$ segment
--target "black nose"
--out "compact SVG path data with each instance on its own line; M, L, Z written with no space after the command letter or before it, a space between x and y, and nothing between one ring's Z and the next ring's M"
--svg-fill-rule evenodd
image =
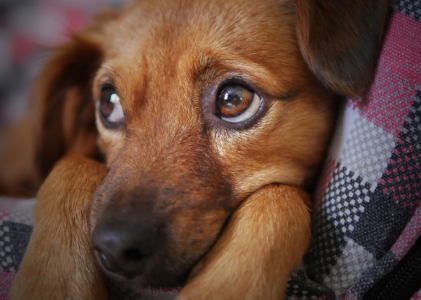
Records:
M141 274L148 258L156 249L158 237L157 227L151 225L147 225L136 222L103 220L98 222L94 230L92 237L92 245L97 251L100 259L104 267L110 271L131 279Z

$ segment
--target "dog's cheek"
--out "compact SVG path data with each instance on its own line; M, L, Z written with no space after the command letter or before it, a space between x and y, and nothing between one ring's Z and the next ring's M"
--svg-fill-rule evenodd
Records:
M317 93L304 92L298 97L289 103L275 102L259 124L247 131L229 135L215 134L211 135L213 148L219 154L218 159L223 168L231 170L233 191L236 194L253 192L265 185L277 182L302 186L314 176L325 153L328 142L332 132L334 117L336 113L336 107L333 95L325 89L314 87Z
M101 153L105 156L105 162L108 167L112 165L112 164L117 158L118 154L124 146L124 132L117 130L107 130L102 124L98 117L96 122L99 133L97 143Z

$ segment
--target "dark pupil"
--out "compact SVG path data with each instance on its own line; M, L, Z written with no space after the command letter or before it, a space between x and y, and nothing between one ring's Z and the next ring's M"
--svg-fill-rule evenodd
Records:
M112 88L106 88L102 90L100 104L100 111L101 113L104 118L108 118L114 110L115 104L110 101L112 95L116 93L114 89Z
M223 92L221 96L222 103L221 103L224 107L224 108L228 110L232 110L236 108L238 106L242 104L243 100L243 89L245 88L239 87L227 87Z
M220 114L225 117L233 117L237 116L241 114L248 108L252 101L253 97L253 93L246 88L242 86L229 86L224 88L219 95L218 100L218 109Z

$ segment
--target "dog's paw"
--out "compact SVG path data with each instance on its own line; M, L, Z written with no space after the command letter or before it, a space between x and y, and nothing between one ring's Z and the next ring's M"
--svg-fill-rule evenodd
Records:
M35 222L33 232L22 262L11 287L9 300L80 300L107 299L107 291L103 277L92 256L88 223L88 213L93 192L100 183L107 172L106 168L94 161L78 156L68 156L60 161L54 168L42 186L38 194L34 217Z
M298 188L284 185L273 184L264 187L246 199L233 214L222 234L208 254L204 257L194 269L187 284L181 291L177 300L232 300L239 299L254 300L258 299L271 300L282 299L290 272L298 265L309 243L310 235L310 216L306 203L309 197Z

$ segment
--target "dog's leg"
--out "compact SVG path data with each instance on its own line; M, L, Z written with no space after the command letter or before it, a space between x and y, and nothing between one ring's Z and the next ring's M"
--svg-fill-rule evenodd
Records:
M283 298L289 274L299 263L309 243L310 237L310 215L307 206L308 196L300 189L290 186L273 184L263 188L246 199L233 215L221 236L211 250L193 271L193 275L188 283L181 291L177 300L204 299L221 299L250 299L278 300Z
M11 289L10 300L29 300L34 299L50 300L73 299L77 300L90 299L106 299L106 290L101 273L95 263L92 254L88 224L88 216L92 195L107 173L106 168L91 160L78 156L71 156L63 159L57 164L40 189L34 214L34 229L26 252Z

